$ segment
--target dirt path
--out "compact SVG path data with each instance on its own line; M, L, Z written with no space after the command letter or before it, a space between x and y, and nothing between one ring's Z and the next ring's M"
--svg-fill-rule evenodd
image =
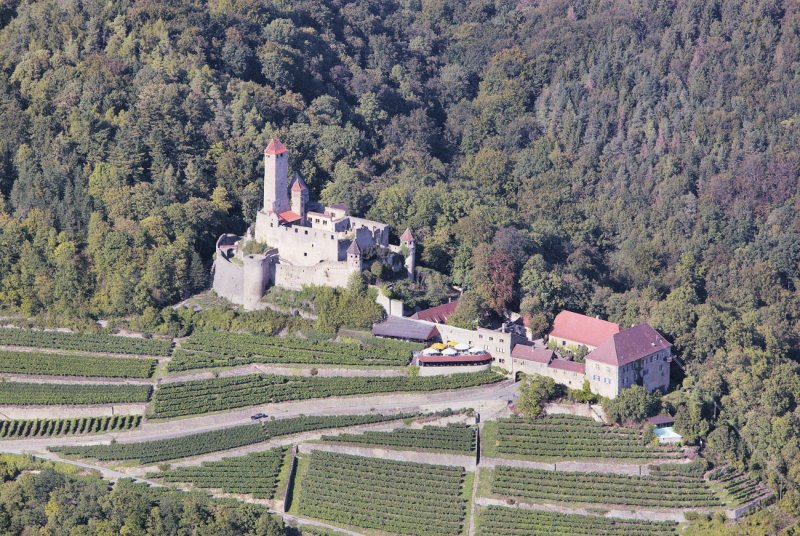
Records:
M261 373L265 374L306 376L335 377L343 376L350 377L400 377L409 375L406 368L371 368L367 367L359 368L328 367L324 366L279 364L264 364L254 363L223 370L206 369L194 371L177 372L162 376L159 380L164 383L209 379L217 377L227 377Z
M120 415L142 415L146 410L146 403L132 403L130 404L116 404L55 406L51 405L37 406L0 406L0 418L8 420L21 419L50 419L107 416ZM0 440L0 451L3 451L4 440ZM32 438L27 441L37 441Z
M42 375L30 375L18 374L0 373L0 378L7 381L14 382L30 383L49 384L61 384L65 385L72 384L99 385L106 385L110 384L119 385L143 385L152 384L155 380L144 378L124 378L102 377L68 376Z
M76 350L44 348L21 346L0 345L0 351L25 352L29 353L50 354L73 355L79 355L105 357L125 358L134 359L156 359L160 361L168 360L170 356L145 355L105 352L100 352Z
M470 471L475 470L475 456L467 454L430 452L419 450L405 450L376 447L359 446L342 443L303 443L298 445L298 452L305 453L316 451L331 452L358 456L437 465L460 466Z
M643 509L631 510L620 509L618 505L609 505L599 504L591 508L567 507L553 504L531 503L516 501L512 507L530 510L590 516L598 516L597 509L601 508L607 512L601 516L608 518L632 519L644 521L668 521L685 522L686 518L683 510L647 510ZM479 497L474 501L481 506L496 506L511 507L506 500L483 497Z
M568 472L589 472L638 476L646 476L651 473L647 464L636 464L621 462L566 461L550 462L543 462L502 458L481 458L481 467L493 468L499 465L527 469Z

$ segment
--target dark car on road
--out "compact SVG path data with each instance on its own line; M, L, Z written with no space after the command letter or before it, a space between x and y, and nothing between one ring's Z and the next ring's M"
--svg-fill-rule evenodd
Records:
M268 416L264 413L257 413L251 416L251 420L260 420L265 418Z

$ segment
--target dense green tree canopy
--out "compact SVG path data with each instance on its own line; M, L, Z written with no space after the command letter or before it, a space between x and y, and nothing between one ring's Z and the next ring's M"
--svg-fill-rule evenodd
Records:
M313 197L346 202L354 212L386 221L397 231L413 226L422 264L474 294L463 321L522 307L540 332L555 312L566 307L629 325L647 320L673 340L686 365L675 377L682 385L674 401L691 430L714 432L715 446L741 439L740 457L799 486L797 360L800 356L800 151L800 11L795 3L781 0L672 0L511 2L506 0L180 1L58 2L9 0L0 7L0 302L24 313L71 317L120 316L163 308L207 285L214 240L222 231L244 231L260 204L261 151L270 136L279 135L291 152L290 168L304 175Z

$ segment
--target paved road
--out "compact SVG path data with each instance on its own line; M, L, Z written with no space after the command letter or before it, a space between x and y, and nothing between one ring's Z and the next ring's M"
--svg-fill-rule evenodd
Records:
M54 445L97 444L109 443L112 439L122 443L154 440L174 437L251 423L250 416L259 411L280 419L305 415L339 415L377 413L393 413L423 411L436 411L448 409L474 408L485 416L500 412L505 408L507 400L514 396L516 385L509 380L494 384L461 390L420 393L392 393L374 396L360 396L307 400L249 407L229 412L203 415L175 420L144 423L141 428L132 431L91 436L13 440L0 440L0 452L21 452L40 451Z

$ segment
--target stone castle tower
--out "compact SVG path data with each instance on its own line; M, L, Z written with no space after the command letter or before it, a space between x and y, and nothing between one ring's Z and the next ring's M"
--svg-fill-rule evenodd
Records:
M290 210L288 191L289 187L288 178L288 151L277 138L272 138L264 151L264 200L263 211L270 211L279 214Z
M306 225L306 214L309 201L309 194L308 189L304 182L298 173L295 173L291 188L291 211L300 216L300 225Z
M348 265L351 271L357 272L361 272L363 268L361 250L358 245L356 240L353 240L351 244L347 250L347 259Z
M415 239L409 227L407 228L401 236L400 241L401 247L405 247L408 251L408 254L405 260L405 266L408 272L409 278L413 280L415 279L416 258L415 245Z

